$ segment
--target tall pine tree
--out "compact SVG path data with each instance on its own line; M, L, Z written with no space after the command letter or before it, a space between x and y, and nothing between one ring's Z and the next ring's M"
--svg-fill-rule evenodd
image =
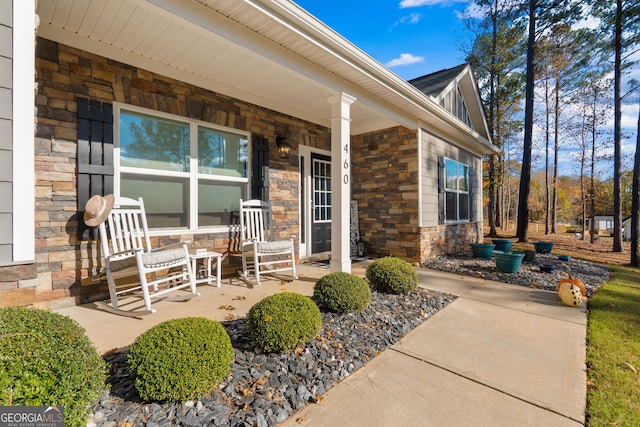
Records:
M489 176L488 189L489 202L488 206L489 236L497 236L496 228L502 225L500 205L504 165L503 141L515 134L520 126L520 122L515 116L520 110L520 102L523 95L522 91L523 77L521 71L524 59L522 53L524 42L525 27L517 18L516 9L507 2L500 0L479 0L477 4L485 14L483 19L467 18L467 26L475 35L471 48L467 52L467 60L472 66L478 80L492 141L501 151L496 155L492 155L487 159Z
M548 29L561 22L567 25L580 18L582 10L580 3L567 0L529 0L526 4L528 13L527 61L525 95L525 110L523 152L519 194L516 235L519 241L527 241L528 237L529 205L529 197L531 177L533 138L534 101L536 48L540 37Z
M629 55L635 50L640 40L640 0L618 0L614 2L593 0L592 14L601 20L601 29L603 38L611 40L609 48L612 53L614 66L614 204L613 208L614 224L614 231L613 252L623 252L622 237L622 196L621 183L622 161L622 133L621 129L622 115L622 77L624 73L634 62Z

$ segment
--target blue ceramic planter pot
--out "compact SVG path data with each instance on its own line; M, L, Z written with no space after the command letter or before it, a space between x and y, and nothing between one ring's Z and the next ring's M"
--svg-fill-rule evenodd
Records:
M527 262L533 262L535 259L536 252L534 251L525 251L524 261Z
M511 250L511 247L513 242L511 240L507 239L492 239L492 243L496 245L495 246L494 250L502 251L507 252Z
M552 273L554 272L556 267L553 265L546 264L540 266L540 271L547 273Z
M521 267L523 259L525 254L521 252L505 253L498 252L494 252L494 255L497 269L503 272L508 273L517 273Z
M534 247L537 253L551 253L552 251L553 246L553 242L549 242L539 241L538 242L534 242Z
M472 243L470 244L473 256L479 258L487 259L491 259L495 245L487 243Z

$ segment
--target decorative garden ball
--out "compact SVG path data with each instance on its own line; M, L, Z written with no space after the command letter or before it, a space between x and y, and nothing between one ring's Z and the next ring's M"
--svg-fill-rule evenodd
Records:
M560 285L558 293L562 301L565 305L572 306L579 306L582 301L582 296L581 289L577 286L571 283L564 283Z

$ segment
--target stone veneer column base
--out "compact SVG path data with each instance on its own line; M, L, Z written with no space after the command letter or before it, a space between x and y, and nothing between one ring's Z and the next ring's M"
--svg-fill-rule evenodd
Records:
M421 229L420 250L421 258L420 263L435 256L460 253L469 249L469 244L478 241L479 237L483 236L483 223L465 223L463 224L456 224L440 225L432 227L425 227Z

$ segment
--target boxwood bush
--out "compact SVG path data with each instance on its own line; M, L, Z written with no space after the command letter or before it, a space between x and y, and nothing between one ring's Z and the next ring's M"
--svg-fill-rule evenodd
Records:
M169 320L159 324L140 335L129 348L127 356L128 363L135 380L135 386L141 398L148 401L183 401L197 397L212 390L229 372L234 353L229 336L220 323L209 319L197 317L188 317Z
M372 285L382 292L397 294L408 294L415 291L418 285L418 275L409 262L393 257L386 257L377 260L370 264L366 270L366 277Z
M254 341L266 352L277 352L290 350L301 344L314 338L318 333L322 325L320 310L310 298L296 293L285 292L269 296L254 305L250 310L247 317L247 326Z
M358 312L362 311L367 307L371 300L371 291L367 282L363 279L353 274L342 272L336 272L325 275L315 284L313 298L321 306L333 311L340 313Z
M86 425L91 402L98 397L105 388L106 374L106 365L83 329L74 319L44 310L19 307L0 308L0 405L37 406L64 406L65 425L72 426Z

